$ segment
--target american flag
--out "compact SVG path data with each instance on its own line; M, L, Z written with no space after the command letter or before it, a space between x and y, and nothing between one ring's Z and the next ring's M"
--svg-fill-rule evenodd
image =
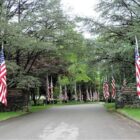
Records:
M110 95L109 92L109 86L107 81L105 81L103 85L103 90L104 98L107 99L108 99Z
M115 81L114 77L112 77L112 84L111 82L112 90L112 97L114 100L116 96L116 92Z
M47 101L50 101L50 92L49 81L48 76L47 74L46 80L47 86L46 84L47 88Z
M3 48L0 53L0 102L4 104L5 105L7 105L7 98L6 100L7 94L7 89L6 78L6 74L7 74L5 62L4 57Z
M53 81L51 76L50 90L50 94L52 94L50 96L52 97L50 97L52 101L54 99L53 94Z
M90 100L93 101L93 96L91 88L90 89Z
M135 61L136 71L136 75L137 89L137 93L140 99L140 58L138 50L138 44L137 39L136 37L136 42L135 55Z
M90 101L90 97L89 92L87 87L86 91L86 95L87 101Z
M66 84L65 86L64 93L64 100L67 101L68 101L67 88Z

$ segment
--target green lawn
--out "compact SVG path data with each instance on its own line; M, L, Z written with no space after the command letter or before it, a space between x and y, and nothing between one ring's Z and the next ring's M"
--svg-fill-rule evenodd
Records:
M115 103L105 103L104 105L107 110L111 111L115 111Z
M94 104L98 102L89 102L91 101L87 102L81 101L83 102L77 101L70 101L66 103L59 103L56 105L74 105L87 104Z
M125 108L119 109L116 110L115 107L115 103L105 103L104 105L107 110L111 111L115 111L119 112L123 114L136 120L140 121L140 108L127 108L129 107Z
M0 121L9 119L10 118L17 117L28 113L35 112L46 109L50 108L54 105L49 105L45 106L35 106L29 107L29 112L22 111L12 112L0 112Z
M25 114L27 113L25 112L17 111L19 112L8 112L0 113L0 121L3 120L4 120L15 117Z
M55 105L46 105L44 106L32 106L29 108L29 112L36 112L42 110L48 109L54 106Z
M125 115L130 116L130 117L135 119L136 120L140 121L140 108L122 108L124 109L119 109L117 110Z

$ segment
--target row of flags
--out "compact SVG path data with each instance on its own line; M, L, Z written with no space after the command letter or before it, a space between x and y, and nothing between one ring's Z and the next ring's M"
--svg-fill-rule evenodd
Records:
M108 81L106 80L103 84L103 93L104 97L106 100L110 98L115 99L116 95L116 83L114 77L112 77L112 80L110 86L109 85ZM124 79L123 82L122 89L126 87L126 79ZM111 88L111 89L110 90L110 88Z
M137 93L140 99L140 58L138 48L138 43L137 38L135 38L136 40L135 56L135 60L136 74L137 89ZM111 94L109 89L109 85L107 81L107 79L103 84L103 94L105 99L108 99L110 97L113 99L115 99L116 95L116 86L114 77L112 77L111 86ZM94 99L98 100L99 98L99 93L95 91L94 93L91 92L91 88L89 92L88 88L86 91L86 100L91 101L95 100ZM51 79L51 83L49 87L50 91L48 96L50 98L47 100L53 100L53 88L52 77ZM83 100L83 94L82 96L81 91L79 88L79 95L77 95L76 88L76 84L75 86L75 97L74 97L76 101L79 100ZM66 101L68 100L67 89L66 85L65 87L64 94L62 94L61 93L60 98ZM123 87L127 86L126 85L126 79L124 79L123 83Z
M2 43L2 48L0 54L0 102L5 105L7 105L7 91L6 74L7 74L5 61L4 56L3 48L3 44ZM136 72L137 94L139 97L140 99L140 58L138 48L138 42L136 36L135 38L136 42L135 53L135 64ZM54 100L53 91L53 83L52 78L51 76L51 80L50 84L48 81L48 88L47 95L48 101ZM109 86L108 82L106 80L103 84L103 90L104 98L107 99L110 97ZM99 97L99 93L95 92L93 93L87 89L86 92L87 101L88 100L92 100L96 98L97 100ZM115 80L112 76L111 88L112 88L111 92L111 96L114 100L116 96L116 89ZM75 94L75 100L83 100L83 94L82 96L80 89L79 92L79 98L77 94ZM65 87L65 90L63 98L65 99L63 100L68 100L67 89L66 85Z
M99 99L99 92L95 91L92 91L90 88L90 91L87 87L86 92L86 97L87 101L98 101Z
M113 99L115 99L116 95L116 86L114 77L112 77L111 86L111 93L110 93L108 81L106 80L103 84L103 93L104 97L106 100L111 97Z
M93 93L90 88L90 90L89 91L87 87L86 93L84 96L82 92L81 93L81 88L78 88L80 89L75 92L77 93L73 95L73 99L75 99L75 101L83 101L84 99L84 98L88 101L98 101L99 99L99 92L94 91ZM69 99L67 91L67 86L65 85L62 91L62 87L60 84L60 90L59 99L63 101L68 101Z
M68 97L67 88L66 84L64 87L64 91L63 93L62 86L60 84L60 88L59 99L63 101L68 101Z
M136 36L135 38L136 42L135 53L135 62L136 76L136 82L137 94L140 99L140 57L138 47L138 41ZM105 99L107 99L111 96L114 100L116 96L116 91L115 80L112 76L111 88L112 88L111 94L110 96L109 85L107 81L106 80L103 84L103 94ZM127 86L126 85L126 79L124 79L123 83L123 87Z

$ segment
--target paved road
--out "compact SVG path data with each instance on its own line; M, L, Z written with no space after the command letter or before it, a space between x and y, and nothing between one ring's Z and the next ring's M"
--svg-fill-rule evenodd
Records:
M125 118L108 112L104 109L103 105L99 104L94 104L90 105L82 105L70 106L58 107L37 113L29 114L29 115L13 119L3 122L0 123L0 140L140 140L140 126Z

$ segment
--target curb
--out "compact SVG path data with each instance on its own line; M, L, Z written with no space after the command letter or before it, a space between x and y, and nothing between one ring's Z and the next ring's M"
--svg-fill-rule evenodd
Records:
M116 110L115 112L120 115L136 123L140 125L140 121L137 120L132 117L128 116L128 115Z
M21 117L24 116L31 114L33 112L28 112L26 113L18 116L14 116L3 120L0 120L0 123L7 122L5 121L10 121Z
M119 111L116 109L108 109L105 107L107 111L111 112L114 113L112 112L116 113L117 116L117 114L126 118L138 124L139 126L140 124L140 120L138 120L124 113Z

